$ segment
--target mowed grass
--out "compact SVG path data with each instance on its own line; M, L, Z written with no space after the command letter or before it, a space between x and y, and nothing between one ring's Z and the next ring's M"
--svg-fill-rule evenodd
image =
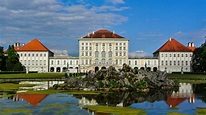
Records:
M15 91L19 89L19 87L32 87L36 85L32 84L21 84L7 83L1 83L0 86L0 90L5 91Z
M206 75L196 74L168 74L168 77L174 79L181 79L194 80L206 80Z
M94 111L100 113L107 113L111 114L126 115L146 115L146 111L139 109L130 108L126 107L119 107L103 106L84 106L83 108Z
M47 79L60 78L64 77L65 73L33 73L25 74L27 73L23 74L0 74L0 79Z

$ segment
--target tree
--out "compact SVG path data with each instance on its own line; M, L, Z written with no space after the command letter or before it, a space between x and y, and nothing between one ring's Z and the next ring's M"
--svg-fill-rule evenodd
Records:
M196 48L194 52L193 51L192 63L192 67L194 72L206 72L206 42L204 43L200 46L201 47Z
M22 71L23 70L23 66L22 65L19 61L19 56L17 52L15 50L13 44L11 47L9 44L9 47L6 53L7 54L6 63L6 69L9 71Z
M0 70L2 70L0 71L5 70L5 59L3 49L3 47L0 47Z

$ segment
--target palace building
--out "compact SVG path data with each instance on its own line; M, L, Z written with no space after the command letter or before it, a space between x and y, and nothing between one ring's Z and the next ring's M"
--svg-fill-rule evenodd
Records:
M72 73L94 71L96 71L102 68L108 68L109 66L113 66L117 69L120 69L124 63L128 64L130 67L140 69L145 69L149 71L155 71L159 70L161 71L165 71L169 73L174 72L188 72L192 71L191 68L191 58L193 54L195 47L193 42L189 42L187 47L185 46L173 38L170 38L166 43L153 53L153 57L145 58L129 58L128 54L129 49L128 44L129 46L129 39L121 36L113 32L106 30L98 30L98 31L90 33L84 37L79 38L79 57L63 56L54 56L54 53L44 46L39 40L35 39L24 45L20 47L20 43L15 43L14 45L16 50L20 57L20 62L26 67L27 71L48 72L63 72L68 70Z

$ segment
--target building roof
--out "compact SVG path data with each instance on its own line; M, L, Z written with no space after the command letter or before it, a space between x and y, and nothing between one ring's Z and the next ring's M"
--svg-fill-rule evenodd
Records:
M37 39L34 39L32 40L28 43L21 47L16 49L16 51L51 51L46 47Z
M19 97L24 100L26 101L33 106L37 106L40 102L48 96L47 94L17 94L18 96Z
M192 52L192 50L182 44L173 38L170 38L168 41L157 50L152 54L154 54L160 52Z
M89 32L88 35L82 38L125 38L115 33L108 30L99 30L95 32L94 32L90 34Z

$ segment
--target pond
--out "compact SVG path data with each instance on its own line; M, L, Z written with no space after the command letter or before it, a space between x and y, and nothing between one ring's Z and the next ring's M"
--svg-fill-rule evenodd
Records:
M186 83L180 83L180 87L175 90L165 90L151 91L147 93L129 92L120 92L106 93L95 95L84 94L80 95L78 94L72 95L60 93L54 94L26 94L20 93L8 96L5 96L9 94L5 92L1 92L0 105L0 114L37 114L35 115L44 114L62 114L69 115L67 114L75 115L79 115L98 114L89 110L82 109L83 106L88 105L95 105L114 106L127 107L145 110L148 115L164 115L172 112L176 112L186 114L196 114L198 108L206 108L206 94L205 90L206 88L206 84L200 84L194 85ZM51 84L57 82L51 82L37 83L45 87L34 89L37 90L41 90L46 89L53 85ZM26 90L28 89L24 87L22 91Z

